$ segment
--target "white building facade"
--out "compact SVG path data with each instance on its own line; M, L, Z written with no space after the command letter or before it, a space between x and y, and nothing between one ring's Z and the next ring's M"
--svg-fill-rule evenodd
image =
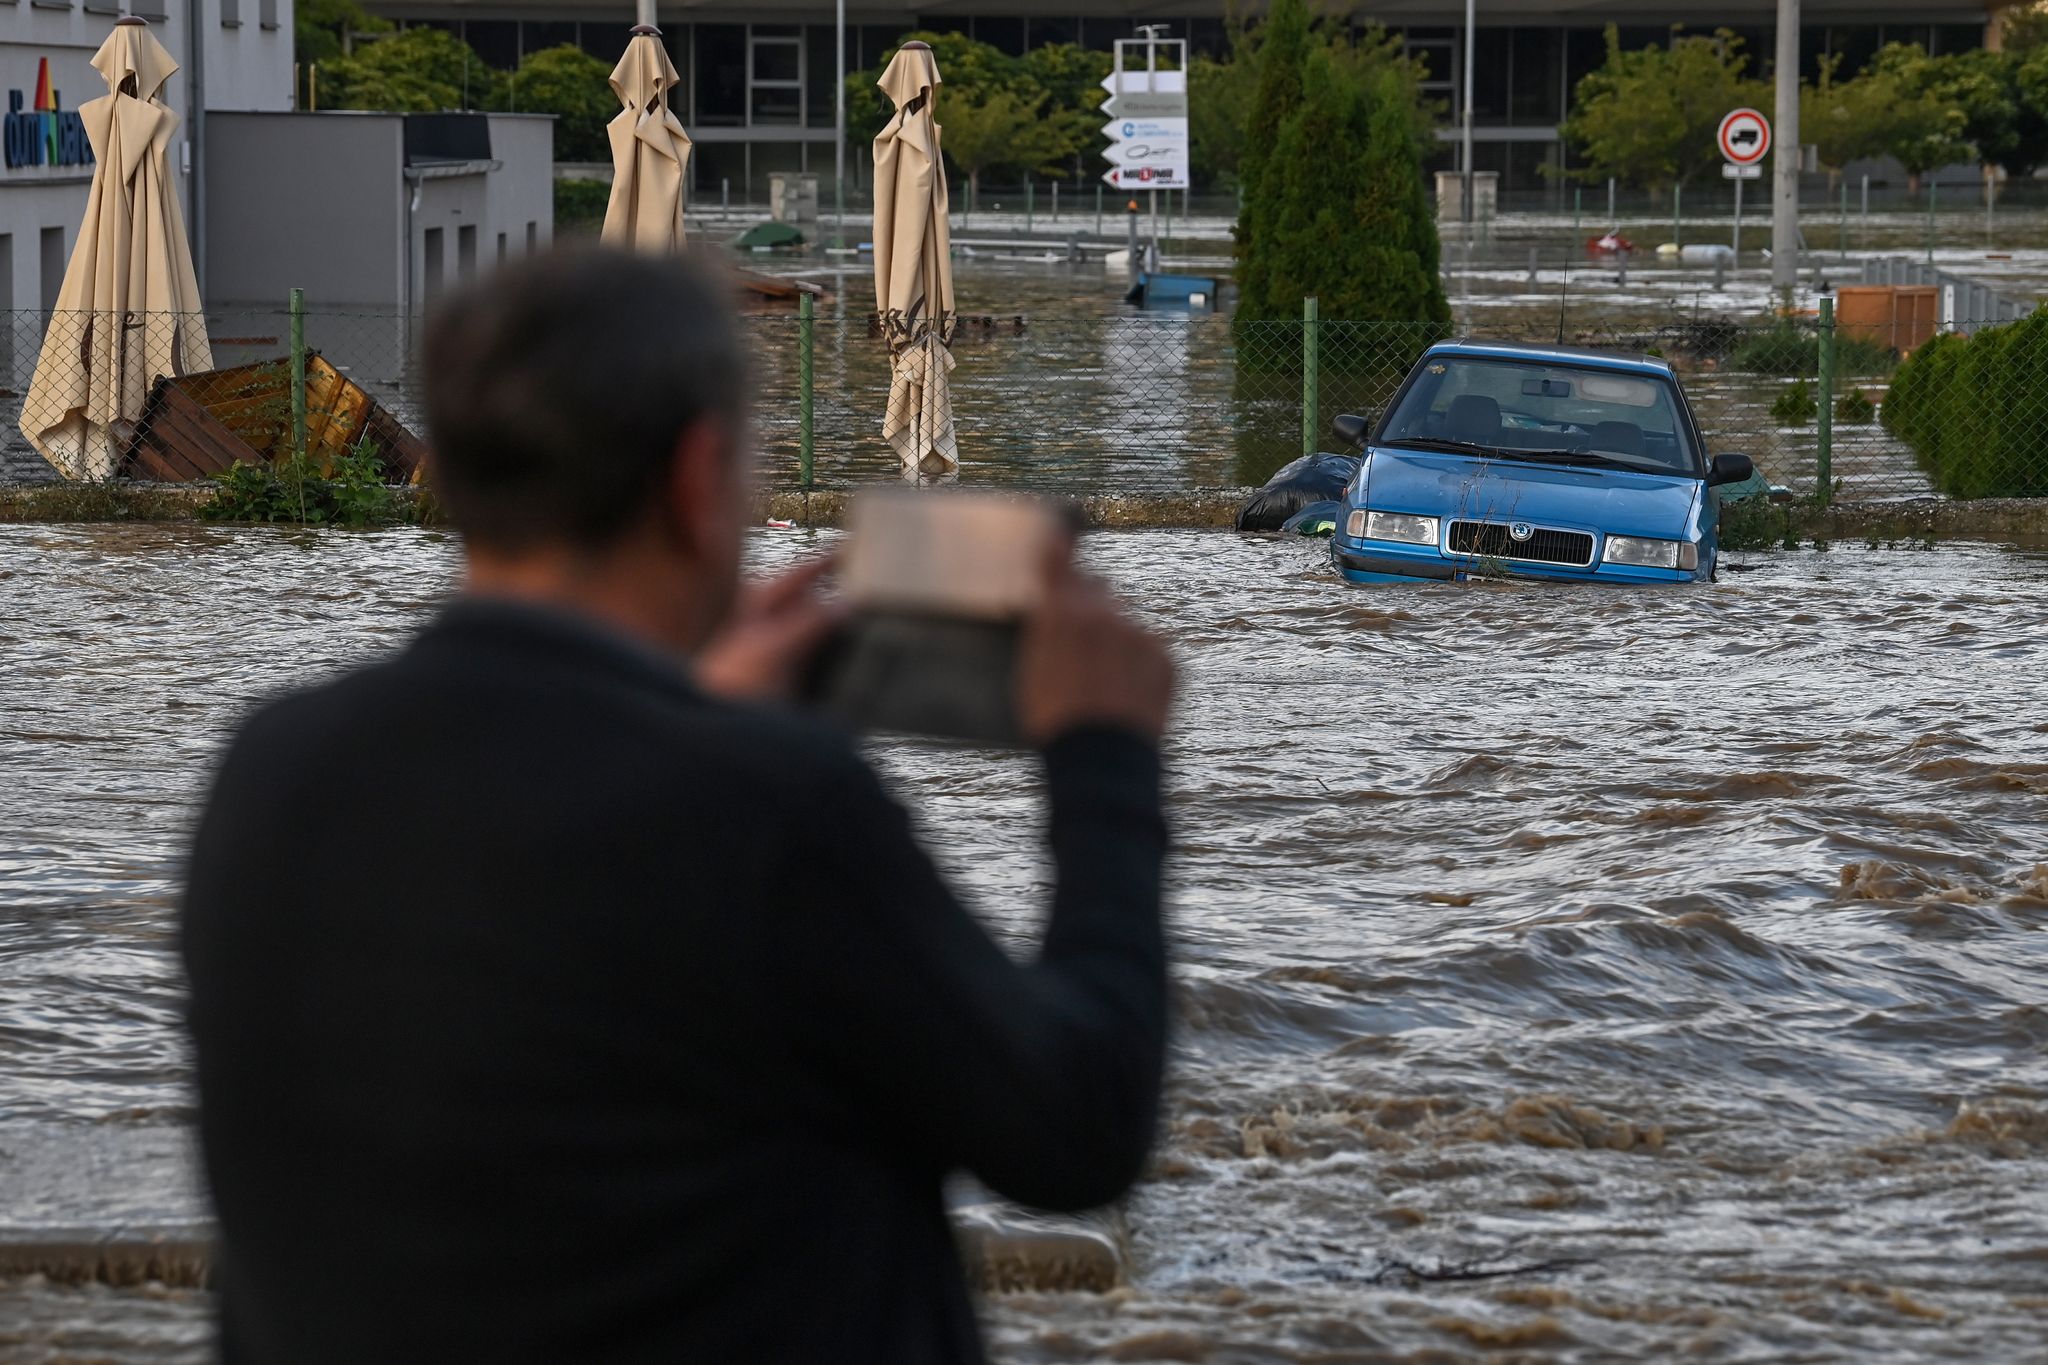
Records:
M204 283L204 206L193 190L205 167L204 111L285 111L293 102L293 0L0 0L0 105L6 116L0 147L0 311L47 309L55 298L83 216L93 167L75 109L107 92L90 59L125 13L144 19L181 68L166 87L165 100L182 120L173 162L183 175L188 228ZM37 109L38 95L48 91L57 110ZM195 112L194 87L205 108ZM203 38L195 57L193 34Z

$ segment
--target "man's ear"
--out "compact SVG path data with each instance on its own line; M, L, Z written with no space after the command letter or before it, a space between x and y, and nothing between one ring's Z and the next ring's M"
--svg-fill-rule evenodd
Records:
M732 517L729 481L735 477L731 425L722 418L708 415L694 421L679 434L673 452L665 494L665 519L682 550L699 555L719 543L730 530L722 525Z

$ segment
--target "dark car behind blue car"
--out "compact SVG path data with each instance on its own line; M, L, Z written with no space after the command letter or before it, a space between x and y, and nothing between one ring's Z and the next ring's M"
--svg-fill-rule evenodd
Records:
M1712 579L1717 555L1718 499L1713 489L1750 478L1751 462L1741 454L1709 457L1672 368L1657 358L1575 348L1455 341L1434 346L1419 360L1370 437L1359 473L1346 488L1332 539L1332 558L1346 578L1359 582L1446 580L1489 572L1565 580L1667 582Z

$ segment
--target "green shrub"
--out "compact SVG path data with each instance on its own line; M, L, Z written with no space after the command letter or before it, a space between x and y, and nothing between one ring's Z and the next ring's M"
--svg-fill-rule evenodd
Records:
M1784 424L1796 424L1812 421L1817 413L1818 405L1812 387L1807 380L1802 378L1780 391L1772 403L1769 410L1773 418Z
M1876 404L1861 388L1852 388L1839 395L1834 406L1834 417L1837 422L1851 424L1868 423L1876 414Z
M604 181L557 178L553 183L554 221L558 231L601 225L609 203L610 185Z
M1819 333L1784 322L1749 334L1733 348L1728 361L1729 368L1755 373L1784 376L1817 376L1819 371ZM1890 373L1898 361L1893 351L1866 340L1837 334L1835 370L1837 375L1876 376Z
M377 446L367 435L325 473L308 454L295 454L271 463L238 462L216 480L214 497L199 510L207 520L325 525L364 528L405 520L405 510L394 491L382 483L382 458Z
M2022 320L1982 331L1969 338L1954 334L1934 337L1901 365L1879 413L1883 427L1911 447L1937 489L1956 498L2048 495L2048 312L2039 311Z

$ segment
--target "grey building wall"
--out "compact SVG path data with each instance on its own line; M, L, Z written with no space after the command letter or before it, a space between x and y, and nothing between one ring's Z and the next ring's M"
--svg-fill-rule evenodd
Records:
M406 166L403 115L349 112L291 114L215 114L208 129L213 166L208 181L209 305L283 307L293 286L305 289L308 310L418 313L441 290L496 267L500 235L509 261L552 242L552 118L532 115L490 115L491 159Z
M345 113L294 114L216 113L209 118L208 135L211 163L207 180L208 303L253 303L283 307L293 286L306 289L310 307L353 305L383 310L399 308L404 298L403 118L397 115Z
M494 157L503 163L503 170L491 178L488 211L493 228L492 252L495 258L495 236L502 233L506 242L506 259L515 259L526 252L530 237L535 250L548 248L553 237L553 192L554 120L550 117L523 115L492 115L490 121Z

